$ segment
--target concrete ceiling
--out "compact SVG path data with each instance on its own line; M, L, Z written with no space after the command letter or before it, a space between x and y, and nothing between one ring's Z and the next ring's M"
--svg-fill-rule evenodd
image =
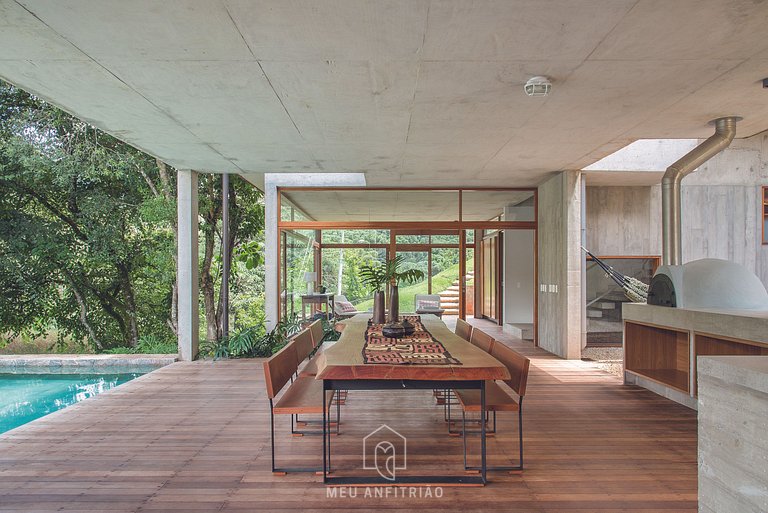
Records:
M452 190L414 191L392 190L318 190L291 190L284 192L288 200L314 221L395 221L456 221L459 217L459 200L458 191ZM533 220L532 198L534 193L530 191L464 191L461 202L463 219L467 221L488 221L502 214L507 206L527 206L522 214L530 214L529 218L519 217L513 220L528 221Z
M0 0L0 76L38 95L175 166L214 172L239 172L259 183L264 172L365 172L368 185L532 186L559 169L580 169L639 138L702 138L711 134L707 121L721 115L740 115L739 138L768 129L768 93L759 82L768 75L768 2L749 0L479 0L223 0L56 0ZM526 78L542 74L551 77L554 91L546 98L527 98L521 90Z

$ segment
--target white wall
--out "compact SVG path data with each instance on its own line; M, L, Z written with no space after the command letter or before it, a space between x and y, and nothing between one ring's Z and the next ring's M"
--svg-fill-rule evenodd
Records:
M534 317L535 280L534 271L534 230L504 230L504 277L503 320L504 324L532 324Z

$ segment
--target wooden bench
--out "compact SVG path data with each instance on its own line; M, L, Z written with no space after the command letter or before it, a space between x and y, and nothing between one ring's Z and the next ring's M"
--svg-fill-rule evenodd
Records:
M472 325L465 321L461 319L457 319L455 330L455 334L470 342L473 329Z
M456 323L454 333L466 341L470 341L473 327L465 321L459 318ZM436 399L436 403L439 405L447 406L447 401L453 401L453 395L450 390L434 390L433 393ZM447 412L447 408L444 408L444 417L447 422L448 419Z
M492 412L493 418L493 427L492 432L496 432L496 413L500 411L518 411L519 449L519 464L515 466L502 466L488 467L488 470L502 470L515 471L523 469L523 428L522 407L523 399L525 395L530 364L530 360L496 340L492 345L491 355L506 366L511 377L503 381L517 397L510 394L502 385L495 381L486 381L486 410ZM466 430L466 412L481 412L481 396L479 390L454 390L462 411L462 433L464 441L464 453L465 469L478 471L479 467L467 466L467 434L472 432ZM486 420L480 418L480 423Z
M308 330L306 336L302 335L297 344L298 336L293 339L283 348L263 363L267 394L270 407L271 443L272 473L284 475L288 472L322 472L322 466L313 468L277 468L275 461L275 415L291 415L291 434L299 436L306 434L322 434L322 431L316 432L299 432L294 430L294 416L300 414L317 414L322 415L330 410L334 394L328 391L323 398L323 382L310 377L299 377L291 381L298 369L299 357L298 347L302 347L304 339L309 336ZM336 429L338 434L340 412L337 404Z
M482 349L488 353L491 353L492 348L494 344L494 340L493 337L478 329L473 329L471 332L470 343Z

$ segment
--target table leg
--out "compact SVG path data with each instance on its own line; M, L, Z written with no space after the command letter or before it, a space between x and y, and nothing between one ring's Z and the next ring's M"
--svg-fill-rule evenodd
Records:
M327 483L327 440L327 413L325 405L326 386L326 382L327 381L323 380L323 409L322 433L323 441L323 482Z
M483 484L487 482L486 478L487 468L487 463L486 459L487 455L486 450L486 421L485 417L486 413L486 390L485 381L483 380L480 388L481 394L481 417L480 415L481 423L481 476ZM464 435L466 438L466 431Z

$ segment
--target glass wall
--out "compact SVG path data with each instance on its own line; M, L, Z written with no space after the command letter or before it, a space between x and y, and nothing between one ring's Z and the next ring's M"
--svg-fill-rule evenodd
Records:
M307 293L308 285L306 273L314 273L315 251L315 230L283 230L281 234L282 256L281 274L280 279L281 285L280 289L281 311L284 315L293 316L294 314L301 315L301 295ZM314 290L316 281L312 281L311 285Z
M386 260L386 248L363 248L354 247L350 248L322 248L322 285L326 287L328 293L333 293L338 298L341 294L361 311L366 311L372 307L373 292L360 281L360 270L361 266L378 262L383 264Z

